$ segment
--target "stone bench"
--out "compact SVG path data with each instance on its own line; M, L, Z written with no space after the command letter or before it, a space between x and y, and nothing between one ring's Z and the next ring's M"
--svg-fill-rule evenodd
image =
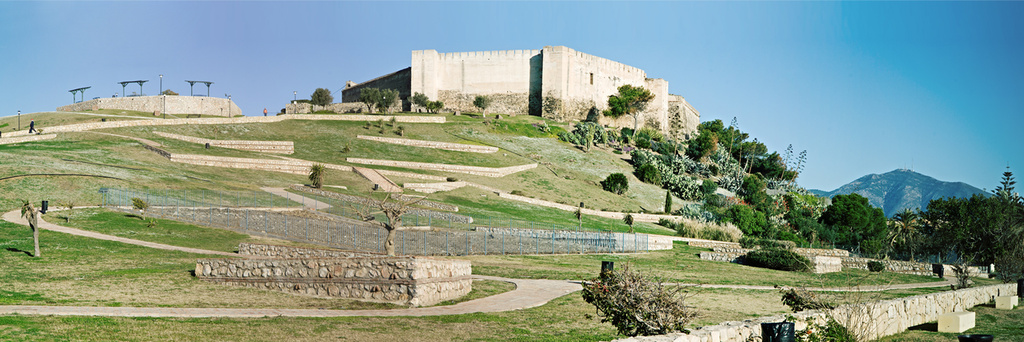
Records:
M963 311L961 312L953 312L940 315L938 319L938 331L941 332L960 333L972 328L975 327L975 312Z
M1017 296L998 296L995 300L995 305L997 309L1006 310L1011 310L1018 305L1019 300Z

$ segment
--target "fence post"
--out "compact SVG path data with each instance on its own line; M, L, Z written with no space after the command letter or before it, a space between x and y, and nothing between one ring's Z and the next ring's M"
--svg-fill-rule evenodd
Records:
M305 225L305 233L304 231L305 240L309 240L308 234L309 230L308 221L308 217L304 219Z
M424 231L422 236L424 244L424 251L423 255L425 256L428 255L427 252L427 241L426 232Z
M502 233L502 239L501 255L505 255L505 235L507 234Z
M519 231L519 254L522 255L522 231Z
M402 255L406 255L405 248L406 237L405 236L405 232L403 229L402 234Z
M448 237L449 233L447 232L445 232L445 255L450 255L448 240L449 240Z
M484 255L487 255L487 243L488 233L485 232L483 235L484 245L483 251Z

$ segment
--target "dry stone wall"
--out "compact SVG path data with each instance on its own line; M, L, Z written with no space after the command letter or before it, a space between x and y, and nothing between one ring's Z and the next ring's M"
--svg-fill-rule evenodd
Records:
M440 149L463 152L484 153L493 153L498 151L497 147L440 142L420 140L382 137L359 135L356 138L367 140L393 144Z
M491 93L485 95L492 101L487 109L488 115L497 114L525 115L529 113L529 97L527 93ZM479 108L474 105L475 98L478 94L467 93L446 90L438 92L438 100L443 102L445 111L453 112L457 111L464 112L482 112Z
M260 141L238 140L216 140L200 138L182 135L154 131L153 133L165 137L200 144L208 144L219 147L260 152L271 153L290 154L294 153L294 143L291 141Z
M126 110L155 113L180 114L198 114L231 117L237 115L242 115L242 111L233 101L223 98L196 96L137 96L133 97L102 98L90 100L60 107L56 110L66 112L105 109Z
M285 106L285 114L295 114L312 113L316 111L327 110L340 114L359 113L369 113L368 108L364 103L334 103L324 106L315 106L309 103L301 103L293 101Z
M262 244L240 243L238 249L238 254L243 255L278 258L346 258L363 257L382 256L378 254L330 249L307 248Z
M377 257L251 259L198 259L194 272L199 279L218 283L324 297L334 297L417 306L431 305L463 296L471 291L471 266L468 260L445 260L426 257L415 257L401 256L397 257L375 256Z
M428 193L433 193L441 191L451 191L465 186L468 184L463 181L458 181L454 182L448 182L426 183L405 183L404 188L413 190L419 192Z
M538 164L534 163L524 165L499 168L468 166L445 164L413 162L372 159L358 158L346 158L346 161L352 163L395 167L448 172L453 172L470 174L489 177L502 177L509 174L531 169L536 168Z
M635 337L615 340L619 342L743 342L761 339L761 323L785 322L789 316L796 320L796 330L803 330L809 322L816 324L824 324L828 317L832 317L845 326L864 340L872 340L900 333L913 326L936 321L941 314L964 311L978 305L990 302L997 296L1016 295L1016 284L1001 284L928 294L868 303L844 305L828 312L808 311L791 314L762 317L741 321L724 322L717 325L700 327L692 330L688 333L677 333L654 336Z

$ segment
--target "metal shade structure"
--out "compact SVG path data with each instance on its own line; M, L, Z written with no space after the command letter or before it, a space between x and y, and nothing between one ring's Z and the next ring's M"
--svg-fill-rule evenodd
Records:
M192 88L196 83L202 83L206 85L208 89L206 96L209 97L210 91L210 85L214 83L215 82L207 81L198 81L186 80L190 85L190 96L194 96Z
M68 91L73 94L73 102L71 103L76 103L78 102L76 93L81 93L82 95L82 101L84 101L84 91L91 88L91 86L86 86L88 87L83 87L70 90Z
M142 87L144 83L148 82L148 80L137 80L133 81L125 81L119 82L122 86L122 95L124 96L128 96L125 92L125 88L127 84L135 83L139 84L140 88L139 95L140 97L142 94Z

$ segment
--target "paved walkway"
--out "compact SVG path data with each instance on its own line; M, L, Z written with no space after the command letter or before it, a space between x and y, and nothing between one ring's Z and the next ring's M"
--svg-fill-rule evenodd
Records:
M403 192L403 189L395 183L375 170L361 167L351 167L358 174L381 188L381 191L388 192Z
M16 305L0 306L0 315L9 314L36 315L78 316L162 317L182 317L186 318L203 317L248 318L283 316L288 317L340 317L363 316L428 316L499 312L530 308L542 305L554 299L581 289L580 284L567 281L514 279L482 276L474 276L475 279L506 281L516 284L515 290L492 296L450 305L419 308L380 310L338 310L304 309L214 308L119 307L47 306L28 306Z
M126 238L73 228L56 225L46 222L39 218L38 222L40 228L48 230L97 239L120 242L153 248L167 250L179 251L191 253L240 257L241 255L234 253L176 246ZM21 216L20 208L3 214L2 217L6 221L21 225L28 226L28 221Z
M306 208L317 210L331 208L330 204L323 202L297 194L287 192L284 188L262 187L261 190L287 199L296 202L300 203Z

